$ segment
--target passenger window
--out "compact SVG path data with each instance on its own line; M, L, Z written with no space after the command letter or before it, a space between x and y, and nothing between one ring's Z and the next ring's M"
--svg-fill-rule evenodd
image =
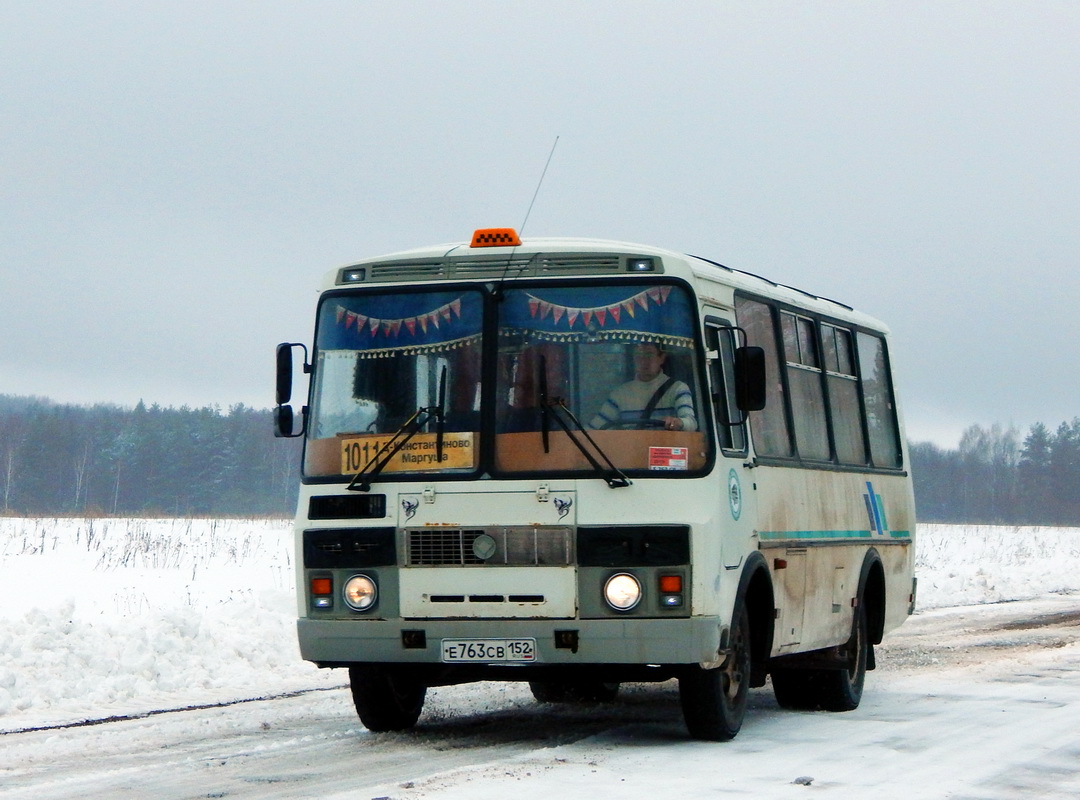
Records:
M901 463L897 418L889 374L884 341L880 337L860 332L857 336L859 370L865 406L872 464L879 467L900 467Z
M821 324L822 339L829 399L830 417L837 457L842 464L864 465L867 461L857 383L852 355L851 331L826 324Z
M778 347L771 308L766 304L740 297L736 297L736 315L739 326L745 330L747 335L747 344L761 347L765 354L767 382L766 389L766 405L763 411L750 412L750 422L756 451L759 455L789 457L793 454L787 421Z
M813 320L782 311L781 320L784 338L788 383L790 388L797 449L801 457L817 460L829 460L830 455L821 370L819 366L815 335L815 325Z

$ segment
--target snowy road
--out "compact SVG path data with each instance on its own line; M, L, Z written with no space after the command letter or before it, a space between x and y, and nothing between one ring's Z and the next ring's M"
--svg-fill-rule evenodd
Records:
M749 717L738 739L722 744L690 741L682 725L674 684L625 687L619 703L604 707L540 707L523 686L488 684L433 690L419 727L411 733L374 736L359 726L344 689L318 691L295 697L83 727L0 736L0 797L41 799L81 797L142 798L349 797L502 799L517 796L606 797L621 789L638 796L792 798L950 798L954 800L1080 797L1080 595L1013 603L927 611L910 620L879 649L878 670L869 675L862 707L850 714L800 713L779 710L768 688L753 691Z

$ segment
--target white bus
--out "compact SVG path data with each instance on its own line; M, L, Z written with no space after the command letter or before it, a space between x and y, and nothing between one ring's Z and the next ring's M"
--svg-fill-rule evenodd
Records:
M293 342L278 346L276 432L306 437L296 535L299 644L303 658L325 668L348 668L355 708L371 731L403 730L417 723L428 687L487 680L527 681L540 702L612 701L621 683L677 680L688 733L699 739L728 740L740 731L750 690L770 682L781 707L846 711L858 706L877 643L912 612L915 514L906 447L891 374L886 327L844 305L703 259L645 246L594 240L520 239L512 229L477 230L471 242L437 246L362 261L329 273L319 297L313 351ZM290 404L298 349L309 377L307 404L295 415Z

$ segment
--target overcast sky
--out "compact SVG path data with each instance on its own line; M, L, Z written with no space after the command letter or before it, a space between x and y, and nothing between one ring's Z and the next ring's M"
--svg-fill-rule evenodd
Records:
M616 238L698 254L845 302L888 322L910 438L954 445L966 425L1057 423L1080 416L1080 2L418 2L0 2L0 394L38 395L69 403L271 405L273 348L278 341L311 341L315 288L325 271L361 258L469 237L476 227L520 226L556 135L559 142L525 234Z

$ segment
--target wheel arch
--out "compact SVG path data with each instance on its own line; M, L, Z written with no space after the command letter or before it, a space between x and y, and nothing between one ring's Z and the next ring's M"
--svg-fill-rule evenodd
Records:
M857 601L863 604L867 618L868 636L871 643L878 644L883 640L886 614L886 590L884 569L881 557L875 548L870 548L864 558L858 585Z
M736 598L736 609L740 602L745 604L750 622L750 634L752 675L751 686L760 686L764 684L772 648L775 620L775 608L773 588L766 560L758 551L750 555L740 577L740 583Z

